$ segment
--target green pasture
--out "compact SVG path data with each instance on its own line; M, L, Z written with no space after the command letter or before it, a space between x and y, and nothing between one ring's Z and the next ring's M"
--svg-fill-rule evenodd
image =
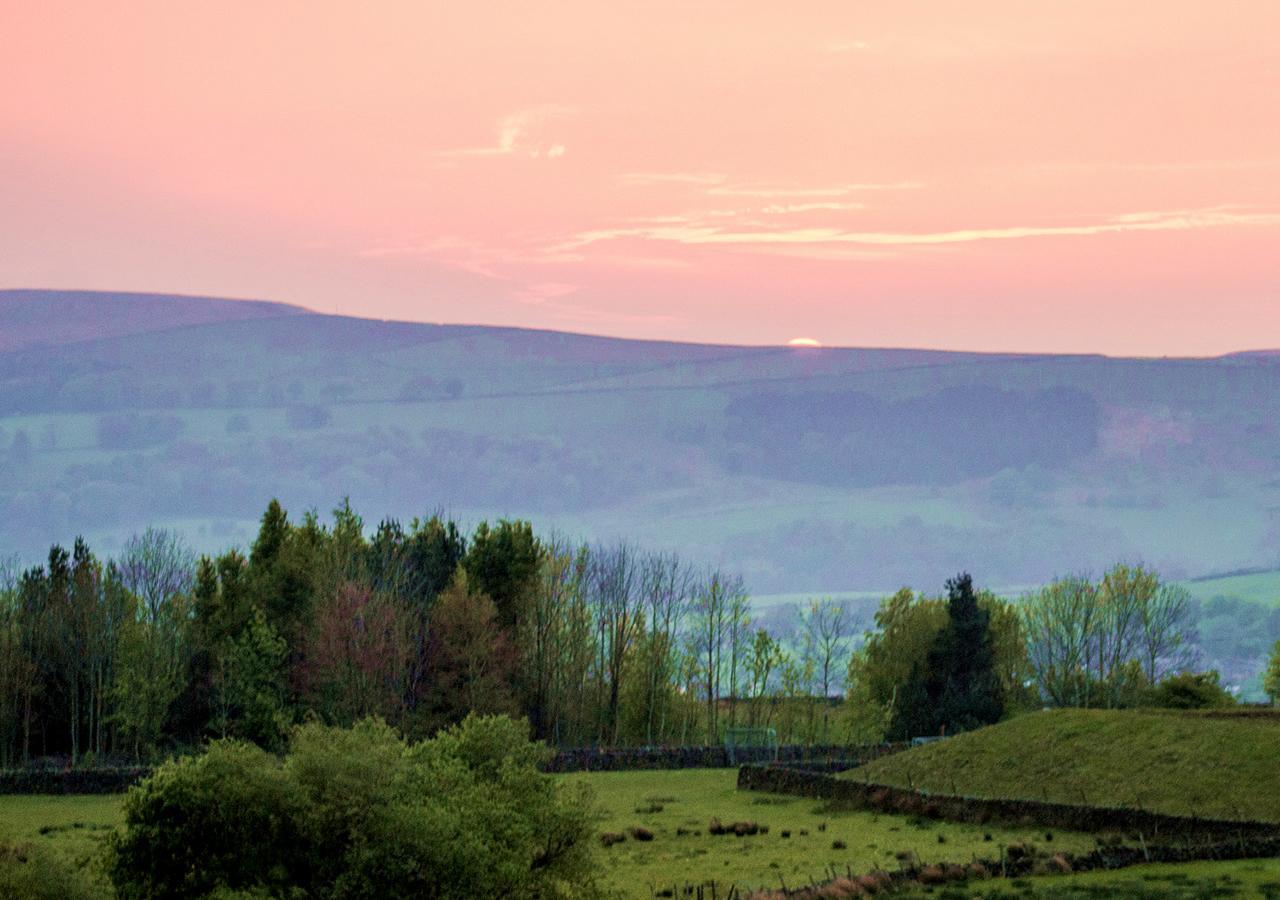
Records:
M595 792L601 816L597 831L627 834L623 843L595 849L601 879L622 898L646 898L665 887L715 881L722 897L727 888L795 886L822 879L833 868L839 872L898 867L898 854L910 853L923 863L998 856L1000 846L1026 840L1046 849L1085 853L1095 845L1091 835L1020 828L1014 829L959 825L862 812L831 811L815 800L737 791L735 769L573 774L563 778L588 783ZM971 883L938 888L928 896L952 898L1045 898L1049 900L1112 897L1185 898L1202 897L1280 897L1280 860L1245 861L1143 866L1114 872ZM105 836L122 824L121 798L117 796L0 796L0 833L17 840L34 842L83 865L91 866ZM712 816L724 822L753 821L769 830L753 836L711 836L707 827ZM638 841L628 833L637 826L653 833L652 841Z
M898 854L912 853L920 862L968 861L975 857L999 857L999 846L1025 840L1056 851L1085 852L1095 846L1092 835L952 824L858 811L830 811L816 800L736 790L736 770L687 770L566 775L592 785L602 811L601 832L625 833L636 826L651 830L655 838L646 843L629 836L623 843L597 850L603 879L627 898L649 898L651 890L716 881L722 897L731 884L741 888L795 886L822 879L829 870L860 872L900 866ZM713 816L722 822L751 821L768 828L768 834L711 836L707 826Z
M965 796L1043 800L1078 804L1143 808L1172 814L1247 820L1280 821L1280 716L1221 717L1207 714L1164 711L1053 710L1023 715L995 725L887 757L846 773L845 777Z
M999 845L1028 840L1043 847L1081 853L1094 845L1090 835L1055 832L1047 839L1044 830L965 826L863 812L827 811L815 800L736 791L735 769L573 774L563 778L589 783L595 792L601 815L597 831L628 834L624 843L596 849L602 881L625 898L648 898L654 889L677 884L716 882L720 889L794 885L822 879L830 866L841 872L898 867L898 854L910 853L923 862L968 860L975 856L999 856ZM0 832L18 840L36 842L83 864L90 864L106 835L123 823L120 796L0 796ZM707 827L713 816L725 823L753 821L768 828L768 834L711 836ZM653 841L638 841L628 833L636 826L652 831Z
M1221 596L1274 606L1280 605L1280 570L1193 580L1183 584L1193 596L1205 602Z

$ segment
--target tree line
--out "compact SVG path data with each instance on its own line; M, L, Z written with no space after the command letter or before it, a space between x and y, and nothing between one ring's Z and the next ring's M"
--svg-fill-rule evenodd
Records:
M871 630L858 638L850 607L827 599L808 603L791 634L760 627L741 577L626 543L583 543L535 533L527 521L482 522L469 533L444 517L382 522L372 531L345 501L326 522L311 511L295 522L272 500L249 549L197 558L173 532L151 529L129 541L116 558L100 560L83 541L51 549L44 564L0 576L0 766L46 757L148 760L219 737L237 737L277 750L293 725L311 720L342 727L377 716L411 740L422 740L472 713L523 716L534 737L558 746L717 744L731 727L774 728L781 742L864 742L953 733L1046 704L1060 706L1200 705L1230 700L1211 673L1195 673L1187 651L1191 604L1186 592L1143 566L1116 565L1099 580L1072 575L1012 603L976 587L967 574L948 581L945 596L927 596L905 588L882 601Z
M372 532L345 501L325 523L312 511L295 522L272 500L250 548L197 558L173 532L151 529L129 541L117 558L101 560L78 538L70 551L55 545L42 565L10 572L0 585L0 766L68 755L74 763L119 758L150 760L214 737L235 737L279 749L292 724L313 720L344 727L369 717L381 717L411 740L425 738L473 713L522 715L535 737L562 746L716 743L731 726L778 726L784 742L830 739L830 697L838 694L852 622L840 604L814 601L802 614L799 640L785 641L754 624L743 579L721 570L697 567L670 553L643 551L626 542L579 544L558 536L540 536L524 521L481 522L470 534L438 515L408 523L384 520Z

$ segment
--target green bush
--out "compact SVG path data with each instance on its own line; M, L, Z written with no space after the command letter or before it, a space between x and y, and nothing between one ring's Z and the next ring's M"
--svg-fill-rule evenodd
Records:
M283 762L246 744L220 741L201 757L164 765L126 799L126 830L113 844L107 869L122 898L293 896L348 898L590 897L595 893L589 860L594 807L582 787L564 785L537 770L549 751L527 739L526 727L505 717L473 717L421 744L405 744L387 724L371 719L345 730L311 723L294 729Z
M1235 698L1221 686L1219 673L1215 670L1201 673L1185 672L1168 676L1146 695L1147 705L1158 708L1179 709L1202 709L1232 706L1236 704Z
M214 743L204 754L168 762L127 794L124 804L126 832L111 843L106 866L121 899L203 896L221 887L237 890L261 887L281 890L291 883L294 871L305 865L296 826L301 811L296 790L276 758L249 743L227 740Z
M47 849L34 844L0 839L0 896L6 900L105 900L107 894L105 887L96 882L84 871Z

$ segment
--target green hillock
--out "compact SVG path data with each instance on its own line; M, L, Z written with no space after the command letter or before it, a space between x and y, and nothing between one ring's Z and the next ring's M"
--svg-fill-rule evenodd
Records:
M887 757L847 773L845 777L939 793L1002 799L1031 799L1100 806L1135 807L1173 814L1221 818L1280 821L1280 716L1263 711L1202 712L1074 710L1033 712L998 724Z

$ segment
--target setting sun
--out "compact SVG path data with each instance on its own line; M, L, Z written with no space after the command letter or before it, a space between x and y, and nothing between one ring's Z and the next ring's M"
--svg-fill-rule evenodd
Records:
M813 348L822 346L821 342L815 339L807 337L796 337L788 341L787 346L794 347L806 347Z

